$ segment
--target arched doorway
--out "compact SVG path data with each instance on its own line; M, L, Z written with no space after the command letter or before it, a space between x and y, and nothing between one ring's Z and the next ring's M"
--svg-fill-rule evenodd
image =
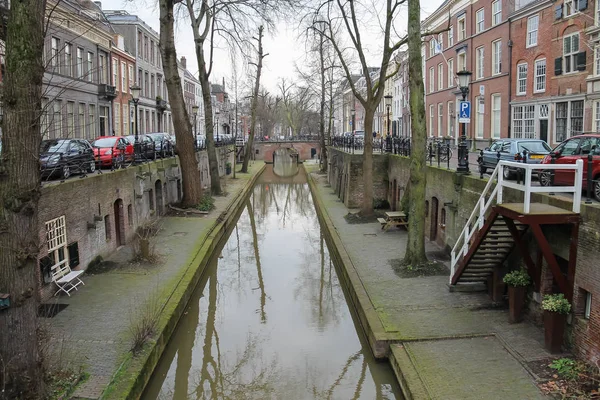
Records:
M398 201L397 192L398 194L397 187L397 181L395 178L392 183L392 192L391 205L391 209L392 211L396 211Z
M124 212L123 203L122 199L117 199L114 203L114 216L115 224L114 222L116 237L116 242L117 246L125 245L125 233Z
M155 183L156 208L157 216L159 216L163 214L163 203L162 184L160 180L157 180Z
M435 197L433 197L431 203L431 216L430 221L431 225L430 230L430 240L434 242L437 238L438 224L438 199Z

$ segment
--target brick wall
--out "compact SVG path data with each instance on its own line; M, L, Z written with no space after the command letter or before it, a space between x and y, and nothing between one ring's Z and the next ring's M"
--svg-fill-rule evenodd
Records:
M580 226L573 300L574 312L569 327L571 345L575 354L593 363L600 361L600 289L600 271L597 260L600 259L600 206L582 204L581 214L582 222ZM460 175L447 169L427 166L426 171L427 182L426 197L428 208L428 215L426 219L426 237L431 238L433 232L437 242L448 250L452 248L477 202L486 183L475 174L468 176ZM348 154L335 149L330 149L329 181L335 191L348 207L358 207L360 204L362 185L357 183L361 178L361 156ZM384 182L377 184L377 194L384 193L392 208L398 207L404 193L409 177L410 159L394 155L375 156L374 182ZM544 225L543 230L556 256L568 261L571 238L569 228L564 225ZM542 265L542 281L540 293L533 293L530 304L530 318L537 322L541 322L541 311L539 303L542 295L552 290L552 277L544 261ZM573 204L568 200L559 197L546 195L532 195L532 201L551 205L570 210ZM505 190L504 195L505 202L522 202L522 194L512 190ZM508 270L523 262L519 255L512 254L503 270ZM592 299L591 314L588 320L584 316L586 293L591 293ZM534 263L537 256L537 245L530 235L526 235Z

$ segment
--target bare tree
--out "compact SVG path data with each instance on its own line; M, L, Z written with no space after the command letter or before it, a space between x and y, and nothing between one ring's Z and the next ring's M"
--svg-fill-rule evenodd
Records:
M310 107L312 100L312 93L308 86L300 87L294 84L291 84L283 77L278 85L284 109L285 118L289 126L292 130L292 135L296 136L300 135L301 129L305 120L306 112Z
M263 88L259 94L256 113L257 113L257 119L261 126L264 133L269 136L272 136L275 126L280 119L280 106L281 98L273 96Z
M39 246L38 205L41 186L38 155L41 140L40 129L40 117L42 90L44 37L45 33L44 20L46 9L46 0L22 0L12 2L6 27L6 73L4 77L2 99L4 114L2 123L3 133L0 172L0 292L10 294L10 307L0 312L0 394L7 397L26 398L43 398L43 375L37 335L38 331L37 310L39 299L37 275L37 258Z
M174 4L180 0L159 0L160 14L160 49L167 88L172 107L171 106L176 138L178 145L178 153L181 166L183 190L182 207L192 207L199 204L202 196L201 179L196 156L194 143L195 139L192 133L192 128L183 96L181 81L178 70L174 36Z
M242 173L248 173L248 165L253 152L253 144L255 135L258 97L260 86L260 80L263 64L263 60L268 54L264 54L263 51L262 41L263 37L264 26L261 25L258 29L257 48L257 61L256 66L257 70L252 98L251 113L251 124L249 137L246 146L243 164L241 170Z

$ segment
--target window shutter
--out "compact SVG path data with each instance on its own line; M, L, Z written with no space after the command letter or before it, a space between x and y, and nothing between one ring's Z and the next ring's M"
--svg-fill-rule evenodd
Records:
M555 6L555 19L557 20L562 18L562 10L563 12L562 4Z
M586 69L586 51L581 52L577 53L576 60L576 67L578 71L585 71Z
M588 3L588 1L586 0L579 0L578 7L579 7L578 9L579 11L583 11L583 10L587 9Z
M559 57L555 59L554 72L555 76L562 75L562 57Z

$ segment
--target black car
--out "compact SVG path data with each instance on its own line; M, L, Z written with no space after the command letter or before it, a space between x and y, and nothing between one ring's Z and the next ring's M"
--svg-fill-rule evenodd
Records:
M162 158L172 156L176 153L174 152L175 148L174 141L168 133L147 133L146 135L150 137L154 141L156 154L157 154Z
M156 158L155 144L151 137L145 134L138 135L138 140L140 148L140 160L155 160ZM135 135L130 135L123 138L131 144L135 146L135 141ZM134 152L135 148L134 146Z
M40 158L41 174L43 178L55 176L59 176L63 179L67 179L73 172L89 172L91 173L95 171L95 160L93 150L89 142L83 139L55 139L51 140L42 140L40 147Z

